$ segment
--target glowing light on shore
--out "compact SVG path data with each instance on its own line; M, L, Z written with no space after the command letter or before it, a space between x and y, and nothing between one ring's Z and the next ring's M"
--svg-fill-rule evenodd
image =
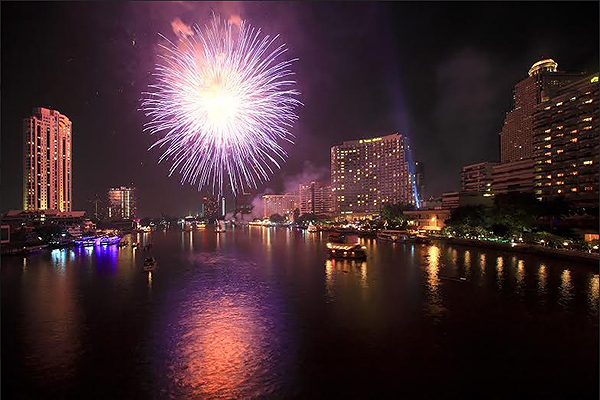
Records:
M142 93L142 108L149 120L144 130L160 136L151 147L165 148L158 162L170 161L170 176L177 172L181 173L181 182L197 185L199 190L205 187L222 194L226 185L230 186L234 194L246 188L256 188L259 182L266 182L287 156L282 146L285 141L292 143L290 130L297 117L294 111L300 103L290 67L295 60L279 60L287 50L284 44L274 47L278 36L263 36L260 30L242 21L226 21L215 16L210 24L201 28L194 25L193 34L183 36L177 45L169 41L167 46L161 46L164 51L154 73L156 83L149 85L149 91Z

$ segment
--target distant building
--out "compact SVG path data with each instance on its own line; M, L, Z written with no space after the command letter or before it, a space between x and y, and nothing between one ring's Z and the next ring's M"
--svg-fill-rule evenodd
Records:
M484 193L473 191L467 191L465 192L462 191L458 192L446 192L441 195L441 209L450 210L460 207L473 206L477 206L481 205L486 206L491 206L493 203L493 198L484 194ZM433 203L428 203L428 209L438 209L433 207Z
M234 204L235 208L234 212L239 213L243 215L252 213L253 206L252 205L252 201L253 199L251 194L244 192L238 193L235 197Z
M11 226L11 228L16 229L25 226L32 226L50 224L63 226L67 226L75 224L81 224L87 221L84 211L66 211L62 212L57 210L11 210L2 214L2 224Z
M408 210L403 212L409 219L409 229L431 231L440 231L445 225L445 221L450 217L451 211L448 209L421 209L417 210Z
M498 163L484 162L472 164L463 166L461 173L461 191L477 192L482 193L486 196L490 196L493 195L492 188L492 168Z
M333 200L331 186L329 183L317 182L314 181L309 183L299 184L299 208L300 214L330 215L334 213Z
M458 208L459 206L459 192L446 192L442 194L441 199L441 203L442 209L451 209Z
M537 106L534 116L535 195L540 201L560 196L579 203L598 205L599 189L599 125L598 121L599 107L599 92L598 73L580 79L571 84L560 89L547 102Z
M407 138L397 133L388 136L348 141L331 148L331 170L332 188L335 211L342 216L354 218L367 217L378 214L384 204L401 204L407 206L417 206L413 173L413 169L410 163L410 149Z
M275 213L285 217L289 220L293 219L293 212L299 205L299 196L295 194L274 194L270 195L262 195L263 207L263 218L268 218Z
M137 211L135 188L123 186L109 189L107 196L107 202L108 218L116 220L121 219L131 219L135 218Z
M24 153L23 176L23 210L49 210L72 211L72 123L66 116L55 110L39 107L34 110L32 115L23 120L23 141Z
M494 195L510 193L520 193L533 192L533 176L534 168L533 159L524 159L517 161L497 164L492 167L492 188Z
M500 135L501 145L501 163L510 162L533 158L533 114L537 105L546 101L553 96L555 92L563 86L571 83L582 76L581 74L565 73L557 70L558 65L553 59L547 59L536 62L530 69L527 78L516 84L514 91L514 108L507 113Z
M202 207L201 214L204 219L211 221L217 220L222 218L226 215L225 208L225 198L220 195L208 195L203 197L202 202Z
M415 161L415 182L419 197L419 198L423 203L426 199L425 194L425 169L424 164L420 161Z

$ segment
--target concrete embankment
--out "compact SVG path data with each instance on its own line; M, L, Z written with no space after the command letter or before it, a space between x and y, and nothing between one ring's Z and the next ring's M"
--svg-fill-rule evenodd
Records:
M507 251L531 254L543 256L549 256L583 262L593 263L598 265L599 259L599 255L596 253L590 253L579 251L559 249L554 249L542 246L526 244L517 244L513 245L509 243L476 240L472 239L454 238L439 237L434 239L447 243L461 245L481 247Z

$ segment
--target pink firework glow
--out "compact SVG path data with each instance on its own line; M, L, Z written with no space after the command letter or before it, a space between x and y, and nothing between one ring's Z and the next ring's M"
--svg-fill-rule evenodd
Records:
M262 36L260 30L242 21L229 22L215 16L210 24L202 29L195 25L191 35L185 35L177 45L167 40L168 45L162 47L165 51L155 69L154 82L142 96L142 109L148 118L145 130L159 137L151 147L165 149L158 161L170 161L170 176L177 171L181 173L181 182L197 185L199 190L206 187L213 192L223 193L225 186L229 185L234 194L246 188L257 187L258 183L267 181L287 155L281 145L285 141L292 142L291 128L297 117L294 111L300 103L290 67L295 60L279 60L287 50L284 44L273 46L278 37Z

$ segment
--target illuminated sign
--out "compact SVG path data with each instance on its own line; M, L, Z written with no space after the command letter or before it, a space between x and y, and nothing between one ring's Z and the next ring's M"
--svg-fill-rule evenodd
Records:
M365 139L363 139L359 140L359 143L368 143L380 141L383 139L380 136L379 138Z

